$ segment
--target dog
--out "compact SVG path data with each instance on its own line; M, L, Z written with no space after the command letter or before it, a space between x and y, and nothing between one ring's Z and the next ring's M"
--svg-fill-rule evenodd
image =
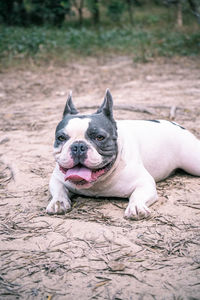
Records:
M48 214L64 214L71 209L71 202L70 198L74 195L81 195L93 197L112 197L129 198L129 202L125 212L125 218L134 219L138 220L150 216L150 211L149 206L153 204L158 199L156 187L156 182L160 181L168 177L177 169L182 169L188 173L196 176L200 176L200 141L191 133L177 123L165 120L124 120L116 121L113 116L113 102L111 94L109 90L107 90L102 104L95 113L88 115L83 115L79 114L73 103L71 93L68 98L64 110L62 119L57 126L55 134L54 153L56 165L50 180L50 192L53 198L48 205L46 210Z

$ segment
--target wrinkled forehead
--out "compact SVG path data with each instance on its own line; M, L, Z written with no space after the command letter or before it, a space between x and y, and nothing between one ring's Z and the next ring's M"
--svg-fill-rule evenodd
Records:
M89 124L91 120L89 117L80 117L76 116L78 117L68 117L63 119L58 125L56 129L56 134L60 133L64 133L70 137L84 137L87 130L89 126Z
M66 125L63 132L70 137L73 137L77 139L81 140L85 138L85 135L89 127L91 120L90 118L80 118L76 117L68 121L67 127Z
M61 131L63 132L70 137L73 137L77 139L84 139L86 135L86 133L96 133L102 130L108 132L106 133L111 133L111 123L106 119L108 118L103 117L100 115L89 115L91 116L84 115L80 116L75 116L68 118L64 118L58 125L56 129L56 133Z

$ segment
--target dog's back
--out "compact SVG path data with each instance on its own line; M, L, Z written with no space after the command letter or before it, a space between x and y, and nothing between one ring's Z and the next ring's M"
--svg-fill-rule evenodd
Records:
M137 155L139 155L145 167L157 182L169 176L175 169L180 168L193 175L200 176L200 142L194 135L184 128L176 123L168 121L162 120L145 121L139 120L132 121L132 120L123 120L121 121L117 121L119 140L123 140L122 144L126 143L130 145L123 148L129 151L125 154L129 156L128 160L135 160Z

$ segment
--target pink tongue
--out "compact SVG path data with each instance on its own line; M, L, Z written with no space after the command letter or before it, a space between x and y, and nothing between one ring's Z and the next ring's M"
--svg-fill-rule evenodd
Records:
M67 180L71 180L75 182L78 182L84 180L88 182L91 182L92 180L92 171L89 169L85 167L75 167L71 169L68 169L65 175L65 181Z

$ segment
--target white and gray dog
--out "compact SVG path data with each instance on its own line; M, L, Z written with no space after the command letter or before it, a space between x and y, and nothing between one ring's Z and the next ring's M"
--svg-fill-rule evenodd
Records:
M96 197L120 197L129 198L129 202L125 212L125 218L140 219L146 217L150 214L149 206L157 200L156 182L165 179L176 169L180 168L193 175L200 176L200 141L191 133L176 123L163 120L127 120L115 121L113 117L113 104L112 97L108 89L103 102L94 115L80 115L72 103L71 93L69 96L63 114L63 118L56 128L54 150L56 165L50 181L50 191L52 195L52 199L47 207L47 213L52 214L61 214L71 210L71 203L70 198L75 194Z

